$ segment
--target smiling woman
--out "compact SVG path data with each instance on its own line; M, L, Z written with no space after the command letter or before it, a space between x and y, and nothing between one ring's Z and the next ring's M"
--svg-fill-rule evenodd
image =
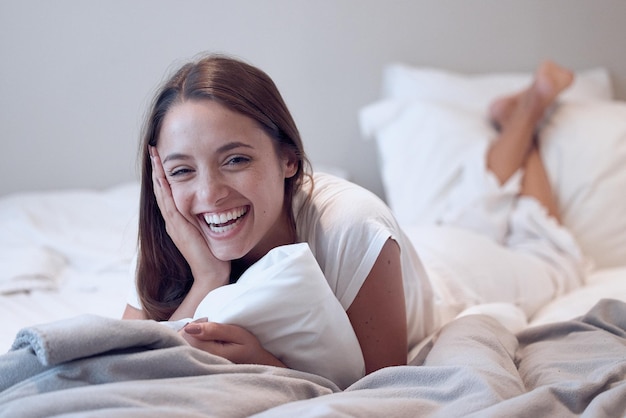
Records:
M295 156L284 155L274 146L274 142L254 120L233 111L214 101L206 100L192 100L175 105L166 115L156 150L162 157L166 183L169 183L174 202L185 219L199 230L212 254L220 260L239 260L244 270L273 248L294 242L294 235L283 207L285 180L294 176L297 169Z
M291 196L304 175L306 159L294 157L304 154L296 127L282 99L270 79L258 70L241 62L220 56L213 56L185 65L169 79L155 98L151 113L146 122L142 144L143 165L140 219L140 252L138 260L137 283L144 313L147 317L164 320L171 318L175 310L186 306L185 300L193 300L192 306L211 290L225 283L235 281L254 252L245 261L240 259L249 254L272 223L289 225L292 221L291 213L282 207L286 196ZM220 218L238 214L236 227L225 228ZM289 175L280 176L279 159L292 165ZM264 182L265 169L272 172L272 182ZM245 240L252 230L257 232L251 239ZM239 264L232 269L231 260L239 260ZM283 226L271 231L286 230Z
M295 123L273 81L262 71L241 61L222 56L210 55L183 66L162 86L154 101L145 126L141 147L142 165L139 241L136 275L137 298L129 301L124 317L173 321L196 317L200 306L225 285L235 283L275 249L304 243L319 267L341 310L345 311L360 346L367 373L389 365L407 364L408 344L414 345L432 331L433 323L430 285L420 261L386 205L372 193L346 181L327 175L312 173ZM261 344L259 337L243 326L208 322L193 322L180 333L193 346L239 363L256 363L287 366ZM280 294L280 300L301 300L303 296ZM331 339L339 343L350 336L343 332Z

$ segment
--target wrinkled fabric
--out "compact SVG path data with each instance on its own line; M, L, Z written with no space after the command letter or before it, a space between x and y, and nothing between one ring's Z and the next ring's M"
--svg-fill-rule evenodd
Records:
M331 416L458 417L462 416L493 417L557 416L562 417L624 416L626 409L626 303L615 300L602 300L585 316L569 321L530 328L514 336L493 319L482 315L465 316L448 323L424 346L412 365L384 368L366 376L343 391L326 379L311 374L267 366L237 365L188 346L170 329L148 321L125 321L88 317L23 330L14 350L0 357L0 417L87 416L209 416L314 417Z

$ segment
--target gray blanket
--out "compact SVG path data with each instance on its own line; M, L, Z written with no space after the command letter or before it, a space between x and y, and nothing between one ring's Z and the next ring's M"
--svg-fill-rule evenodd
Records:
M368 375L342 392L328 380L307 373L265 366L237 365L187 346L176 333L158 324L146 321L122 321L89 316L24 329L19 334L12 351L0 357L0 417L81 416L133 416L236 417L240 416L285 417L353 416L358 417L470 416L491 417L514 416L565 416L618 417L626 415L626 303L603 299L585 316L574 320L530 329L514 336L493 320L484 316L462 317L445 326L420 353L418 364L387 368Z

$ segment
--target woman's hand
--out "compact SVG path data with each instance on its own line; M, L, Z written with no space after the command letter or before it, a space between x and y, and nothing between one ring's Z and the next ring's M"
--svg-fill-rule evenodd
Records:
M229 261L221 261L214 256L197 227L188 221L177 208L170 186L165 176L165 172L158 152L154 146L149 148L152 165L152 177L153 187L158 206L165 221L167 233L186 260L191 269L194 280L191 290L171 319L177 319L192 316L198 304L210 291L227 283L231 272L231 265Z
M243 364L259 364L270 365L280 367L286 367L283 363L269 352L263 348L258 339L254 335L244 328L236 325L208 322L205 318L197 320L186 325L180 332L181 336L192 346L207 352L227 359L234 363Z

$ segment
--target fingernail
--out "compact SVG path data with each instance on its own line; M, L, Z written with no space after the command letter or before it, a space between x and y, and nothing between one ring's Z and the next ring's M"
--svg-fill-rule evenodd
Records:
M184 331L189 334L198 334L201 332L201 328L200 325L194 323L190 323L184 327Z

